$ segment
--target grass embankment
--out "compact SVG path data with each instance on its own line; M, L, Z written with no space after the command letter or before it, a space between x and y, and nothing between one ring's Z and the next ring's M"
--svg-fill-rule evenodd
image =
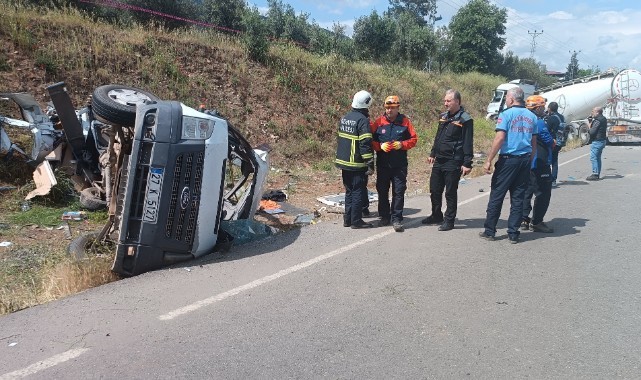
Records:
M294 46L272 45L264 64L250 61L241 42L235 38L204 30L191 29L171 32L148 26L120 27L93 21L75 10L47 11L26 9L9 0L0 0L0 12L4 21L0 24L0 92L29 92L44 105L47 101L45 86L64 80L76 106L82 106L97 86L116 83L143 88L164 99L177 99L192 107L204 104L224 115L256 145L267 143L272 147L271 165L283 170L270 173L272 183L282 183L282 176L297 177L302 181L337 175L332 163L335 146L335 132L338 119L349 110L352 94L365 88L375 96L372 116L383 112L382 102L387 95L396 94L402 99L401 111L411 118L420 137L419 145L411 153L410 173L425 166L445 90L453 87L462 93L463 104L475 119L475 150L486 151L493 136L493 126L483 118L492 91L504 78L470 73L461 75L428 73L399 67L347 62L339 57L312 55ZM0 241L16 239L20 242L8 248L0 248L0 313L6 313L63 296L114 279L107 269L109 260L105 258L79 264L69 261L65 254L66 241L58 233L56 243L41 240L48 230L60 225L59 218L63 211L77 209L77 204L62 204L45 199L34 202L30 211L20 212L22 198L33 188L30 168L15 169L16 161L0 160L0 184L18 186L18 191L0 193ZM39 226L31 239L17 239L35 226ZM300 196L294 187L289 189L290 200ZM427 190L426 180L410 184ZM86 228L100 226L100 220L92 220Z

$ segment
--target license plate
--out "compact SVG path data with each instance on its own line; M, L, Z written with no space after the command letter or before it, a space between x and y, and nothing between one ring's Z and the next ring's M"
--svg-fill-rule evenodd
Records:
M147 190L145 200L145 206L144 206L142 219L144 223L157 224L159 205L161 190L164 174L164 168L151 168L149 174L147 184Z

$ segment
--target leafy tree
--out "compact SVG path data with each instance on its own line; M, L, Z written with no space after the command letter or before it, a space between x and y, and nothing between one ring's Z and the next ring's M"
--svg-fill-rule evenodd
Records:
M495 75L499 75L509 79L509 80L513 79L518 78L517 72L518 68L519 61L519 57L515 55L513 51L509 50L504 54L500 54L499 63L493 72Z
M586 69L579 69L577 74L579 78L580 77L587 76L598 74L601 72L600 68L597 66L591 66L590 68Z
M400 13L395 20L396 33L396 42L392 47L392 54L388 56L392 61L404 63L406 65L421 69L430 56L430 52L434 45L435 38L431 28L417 21L415 17L408 13Z
M567 69L566 78L567 80L571 80L576 78L580 76L578 74L579 69L578 58L577 59L578 52L574 51L571 56L570 62L568 65Z
M204 0L202 5L203 9L203 20L209 23L226 28L237 30L241 29L243 25L242 17L246 9L244 0Z
M280 0L268 0L267 24L272 37L279 39L288 39L306 45L310 42L309 32L310 26L308 22L309 15L304 13L297 15L291 5L286 5Z
M254 7L243 14L243 29L246 31L243 35L243 40L249 58L256 61L265 63L269 49L268 34L269 30L267 25L257 8Z
M537 83L539 87L544 87L553 84L556 80L551 77L546 75L546 69L544 65L533 58L524 58L517 61L515 76L509 79L521 78L533 80Z
M388 13L393 17L397 17L404 14L414 17L416 22L421 25L424 26L428 24L428 20L434 20L436 13L436 0L389 0L390 7L388 9Z
M128 0L124 2L134 6L186 19L198 19L197 15L198 5L191 0ZM161 24L170 29L173 29L190 25L189 23L180 20L161 17L147 12L133 10L129 12L134 19L141 23L146 24L153 20Z
M316 53L323 54L337 54L349 60L353 60L355 58L354 51L354 44L352 39L345 35L346 27L338 23L334 23L331 31L321 27L315 23L311 25L310 34L310 50Z
M375 10L368 16L361 16L355 21L354 26L353 38L358 58L373 60L377 62L382 62L396 41L396 26L392 18L379 16Z
M434 41L434 45L431 51L429 59L428 57L427 70L435 70L442 74L450 60L451 33L450 35L449 30L446 26L441 26L435 30Z
M505 35L505 25L507 18L507 10L490 4L489 0L472 0L456 12L449 25L452 39L452 55L451 67L456 72L476 71L484 73L492 73L501 58L499 52L505 45L505 39L501 36Z

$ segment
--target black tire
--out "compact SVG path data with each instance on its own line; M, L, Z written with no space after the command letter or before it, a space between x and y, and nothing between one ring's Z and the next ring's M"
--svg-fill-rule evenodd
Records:
M101 192L99 188L93 187L88 187L90 188L83 189L80 194L80 198L79 203L85 208L89 210L97 210L106 207L106 201L101 199Z
M579 128L579 138L581 142L581 145L587 145L590 141L589 129L587 125L588 124L582 123Z
M125 126L133 126L135 122L137 105L160 100L159 98L151 93L144 90L132 87L120 85L103 85L94 90L92 98L92 111L96 117L110 123Z
M73 260L79 261L87 259L89 257L88 252L90 251L91 247L97 240L99 232L93 232L88 234L82 235L72 241L68 247L68 252L70 256Z

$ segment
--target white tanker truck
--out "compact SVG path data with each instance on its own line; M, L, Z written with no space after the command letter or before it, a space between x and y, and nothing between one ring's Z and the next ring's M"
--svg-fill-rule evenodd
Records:
M589 141L589 130L587 117L595 106L604 106L604 115L608 120L607 138L610 143L627 142L641 142L641 116L639 112L639 103L641 103L641 73L633 69L627 69L617 73L611 70L607 72L558 83L548 87L538 89L536 93L546 98L547 103L557 102L559 106L558 112L564 116L569 138L580 138L584 145ZM487 118L494 118L496 114L491 114L489 105Z

